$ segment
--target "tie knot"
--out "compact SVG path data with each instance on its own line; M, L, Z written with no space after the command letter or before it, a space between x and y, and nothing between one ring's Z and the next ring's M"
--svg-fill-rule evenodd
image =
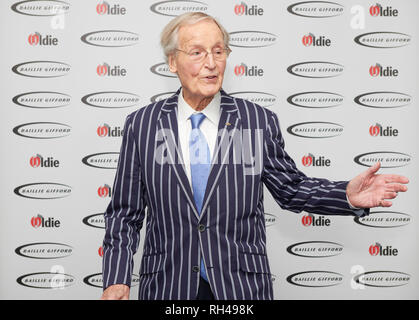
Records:
M191 118L192 129L194 129L199 128L199 127L201 123L205 117L205 114L201 113L195 113L191 115L190 120Z

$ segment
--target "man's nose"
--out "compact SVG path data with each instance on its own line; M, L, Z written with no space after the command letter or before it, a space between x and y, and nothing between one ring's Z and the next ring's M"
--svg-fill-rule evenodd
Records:
M213 69L217 66L216 65L212 52L207 52L207 54L205 58L205 64L208 68Z

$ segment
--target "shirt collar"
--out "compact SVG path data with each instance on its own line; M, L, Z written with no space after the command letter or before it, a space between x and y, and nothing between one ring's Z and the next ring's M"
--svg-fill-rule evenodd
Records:
M217 93L213 98L209 104L201 111L215 126L218 126L220 116L220 112L221 96L220 92ZM180 121L187 121L191 115L197 111L192 108L184 99L182 89L181 90L178 97L178 116Z

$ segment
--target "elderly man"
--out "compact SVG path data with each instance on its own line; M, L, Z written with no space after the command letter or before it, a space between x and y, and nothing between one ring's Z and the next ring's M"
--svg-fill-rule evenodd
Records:
M106 232L103 245L103 299L128 299L133 269L133 256L138 247L139 233L147 213L146 232L139 277L139 299L274 299L267 253L263 201L263 182L282 208L296 212L306 211L321 214L366 215L371 207L381 206L388 207L399 191L406 191L407 178L396 175L378 175L379 163L349 181L337 182L304 176L284 150L284 142L275 113L248 101L229 96L221 89L229 50L229 33L213 18L203 13L187 13L174 18L163 30L161 41L171 72L176 73L182 86L171 98L151 104L132 113L127 117L111 203L105 212Z

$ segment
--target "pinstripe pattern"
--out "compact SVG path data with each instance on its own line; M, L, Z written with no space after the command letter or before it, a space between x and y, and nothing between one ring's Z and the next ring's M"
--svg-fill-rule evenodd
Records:
M284 150L284 144L276 114L269 110L242 99L232 97L221 91L221 113L219 129L222 134L217 139L201 215L197 211L189 181L186 175L177 136L177 102L179 91L172 97L152 104L138 110L127 117L113 189L112 199L105 213L106 231L103 244L103 288L119 283L131 285L132 258L139 244L139 233L146 217L146 233L140 270L139 299L195 299L198 291L200 258L202 254L210 285L216 299L273 299L272 283L266 249L266 236L263 201L263 182L281 207L294 212L304 211L325 214L354 215L348 204L345 191L348 181L334 182L325 179L309 178L297 169L295 163ZM239 152L249 152L262 161L262 170L245 168L245 163L234 164L233 160L241 156L233 146L234 137L247 135ZM257 134L251 134L256 129L261 129L260 144L258 149ZM197 228L201 223L206 227L202 232ZM166 146L167 153L156 152Z

